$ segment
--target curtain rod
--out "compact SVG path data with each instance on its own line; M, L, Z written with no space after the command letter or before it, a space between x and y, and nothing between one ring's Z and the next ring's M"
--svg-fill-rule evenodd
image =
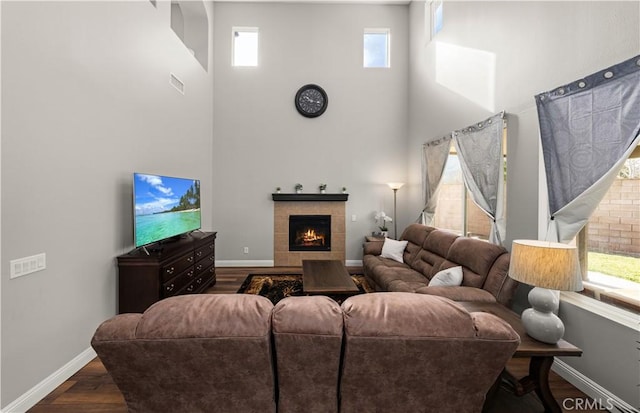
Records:
M441 143L446 139L446 140L450 140L452 137L454 132L452 132L447 135L424 143L422 146L424 147L433 145L437 145ZM506 113L505 109L498 113L500 114L500 119L505 120ZM495 116L496 115L493 115L486 119L488 119ZM503 125L503 129L504 127L506 125ZM481 123L483 122L478 122ZM465 129L467 128L462 128Z

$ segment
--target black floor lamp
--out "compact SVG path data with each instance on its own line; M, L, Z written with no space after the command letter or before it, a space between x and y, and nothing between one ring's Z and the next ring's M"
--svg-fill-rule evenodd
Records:
M394 204L393 211L394 233L394 238L397 239L397 229L396 208L396 203L397 191L405 184L403 183L396 182L392 182L387 184L393 191L394 193Z

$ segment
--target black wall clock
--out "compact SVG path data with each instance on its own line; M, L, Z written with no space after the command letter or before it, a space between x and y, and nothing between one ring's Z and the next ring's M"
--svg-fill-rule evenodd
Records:
M325 91L320 86L313 84L308 84L301 87L297 92L295 98L295 104L296 108L301 115L311 118L321 116L325 111L328 104L328 97Z

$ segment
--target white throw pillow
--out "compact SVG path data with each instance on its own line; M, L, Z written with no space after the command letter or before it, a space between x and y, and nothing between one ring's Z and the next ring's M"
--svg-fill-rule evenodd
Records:
M457 266L442 270L435 274L431 280L428 285L431 286L460 286L463 280L463 272L461 266Z
M394 260L398 262L403 263L403 254L408 241L399 241L388 238L385 238L381 254L381 257L388 258Z

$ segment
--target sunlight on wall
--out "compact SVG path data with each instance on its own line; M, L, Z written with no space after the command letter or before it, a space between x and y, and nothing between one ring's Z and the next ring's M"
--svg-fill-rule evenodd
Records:
M496 57L494 53L459 46L440 42L436 42L436 82L456 93L492 112L495 111L495 89Z

